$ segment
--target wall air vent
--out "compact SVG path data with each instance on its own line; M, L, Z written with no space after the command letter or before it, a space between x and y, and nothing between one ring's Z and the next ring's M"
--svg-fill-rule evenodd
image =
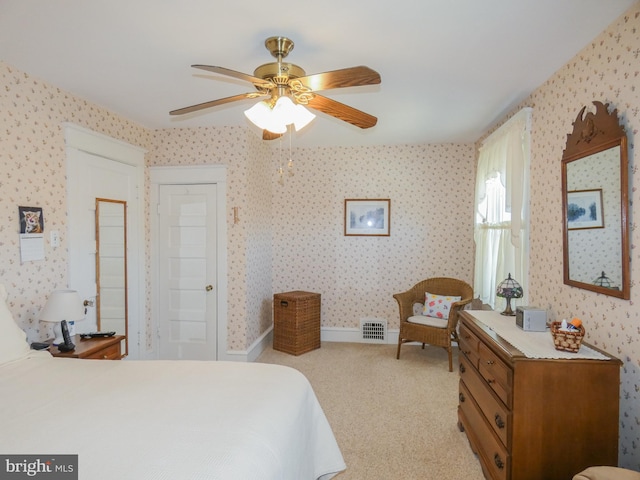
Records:
M360 320L360 328L363 342L370 343L386 343L387 337L387 321L382 319L372 318L364 318Z

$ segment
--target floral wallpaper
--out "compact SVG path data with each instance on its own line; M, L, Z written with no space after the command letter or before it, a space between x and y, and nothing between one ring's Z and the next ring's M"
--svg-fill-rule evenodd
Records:
M377 318L387 320L389 329L399 329L398 305L391 295L407 290L421 280L436 276L448 276L462 279L471 284L473 280L473 216L475 157L473 145L407 145L358 148L349 147L294 150L294 177L285 177L284 185L275 184L273 200L273 292L300 290L321 293L321 314L323 327L359 328L361 318ZM344 236L344 200L348 198L390 199L390 237Z
M357 329L361 317L387 318L390 328L397 327L397 310L391 295L428 276L451 275L471 282L473 275L472 212L476 145L406 145L354 148L293 149L295 175L278 184L275 172L277 160L272 149L251 132L241 127L194 129L149 130L0 62L0 158L0 281L8 286L10 309L31 340L49 337L35 318L50 291L67 285L65 155L62 122L71 122L147 149L147 165L181 165L215 163L228 165L228 229L229 289L228 348L241 351L249 348L270 327L272 293L297 289L322 293L322 326ZM635 286L639 274L636 230L640 213L631 210L632 253L631 300L621 300L563 285L562 267L562 228L560 162L566 137L579 110L596 99L616 107L629 136L630 152L631 202L638 201L638 171L634 148L640 126L640 3L635 5L512 111L533 106L531 193L530 303L548 309L551 318L582 317L588 341L622 359L620 407L620 465L640 470L640 298ZM391 235L387 237L344 237L343 232L344 198L391 198ZM45 261L20 264L17 206L42 206L47 229L61 232L61 247L52 248L45 234ZM233 224L233 207L238 207L240 222ZM146 345L153 347L152 327Z
M640 471L640 292L636 287L640 273L640 256L638 250L637 226L640 221L640 210L631 208L631 299L623 300L567 286L563 282L561 170L561 160L567 137L573 130L572 123L583 106L595 112L592 102L596 100L609 104L610 110L616 108L627 133L630 147L630 200L633 205L640 200L638 162L635 146L640 128L640 3L637 3L532 94L514 113L523 106L533 106L531 186L530 287L530 303L549 309L550 319L559 319L577 316L582 319L586 330L586 341L618 357L623 363L621 373L619 465Z
M151 137L149 131L106 110L29 76L0 61L0 130L2 137L0 144L0 238L0 282L5 283L8 293L8 304L17 322L26 331L30 341L51 337L49 325L40 323L36 318L51 290L67 287L66 195L65 150L63 123L70 122L147 149ZM45 223L45 260L20 263L18 206L42 207ZM60 235L60 246L54 249L49 242L49 233L56 229Z

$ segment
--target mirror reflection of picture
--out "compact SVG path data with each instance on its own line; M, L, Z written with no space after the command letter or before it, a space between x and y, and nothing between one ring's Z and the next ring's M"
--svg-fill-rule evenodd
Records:
M573 191L567 192L567 222L569 230L579 229L604 228L604 221L602 207L602 189L592 189L594 190Z

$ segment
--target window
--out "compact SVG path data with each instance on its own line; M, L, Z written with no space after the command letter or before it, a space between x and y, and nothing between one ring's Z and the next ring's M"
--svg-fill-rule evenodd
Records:
M496 286L510 274L524 287L524 298L519 302L526 305L528 292L528 241L529 237L528 222L531 109L525 108L519 112L485 140L480 149L476 179L475 222L474 236L476 247L474 282L475 296L496 309L504 307L505 299L496 298Z

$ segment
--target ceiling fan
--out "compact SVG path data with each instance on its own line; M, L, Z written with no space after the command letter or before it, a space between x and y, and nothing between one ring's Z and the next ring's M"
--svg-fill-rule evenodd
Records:
M305 71L297 65L282 62L294 47L293 41L285 37L275 36L266 39L265 46L278 61L259 66L251 75L217 66L201 65L192 65L192 67L232 77L252 83L257 91L231 96L170 111L170 115L182 115L232 102L263 97L269 97L259 106L265 110L273 110L281 98L289 98L295 107L301 105L309 107L364 129L372 127L377 124L377 118L359 110L316 93L320 91L339 88L381 84L380 74L365 66L359 66L310 75L306 75ZM280 137L284 132L278 128L263 127L263 139L268 140ZM249 110L245 113L253 121L248 114ZM315 116L310 114L311 119Z

